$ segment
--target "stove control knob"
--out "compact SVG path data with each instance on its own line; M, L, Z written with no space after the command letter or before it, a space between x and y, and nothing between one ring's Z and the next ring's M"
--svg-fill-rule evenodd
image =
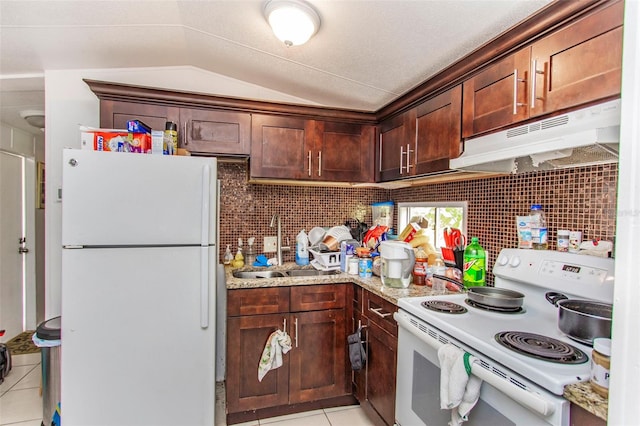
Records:
M498 261L498 265L501 266L505 266L508 264L509 260L508 256L504 255L503 255L499 257Z
M510 266L515 268L519 266L521 262L520 258L518 256L514 256L511 260L510 262Z

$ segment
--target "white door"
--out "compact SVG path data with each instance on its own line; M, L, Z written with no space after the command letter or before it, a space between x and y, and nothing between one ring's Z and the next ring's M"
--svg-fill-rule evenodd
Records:
M31 319L27 319L25 313L28 304L35 304L35 296L27 291L27 256L33 257L33 250L29 253L21 253L20 248L33 248L29 241L20 242L27 237L26 220L26 193L30 193L26 187L26 160L20 156L0 151L0 329L6 330L4 336L0 337L0 341L6 342L24 330L26 326L33 326ZM33 302L26 299L29 294L34 298Z

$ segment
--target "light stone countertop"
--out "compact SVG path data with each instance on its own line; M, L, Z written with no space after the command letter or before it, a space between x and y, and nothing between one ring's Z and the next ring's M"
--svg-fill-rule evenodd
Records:
M564 392L563 396L571 402L583 408L598 417L606 421L608 413L608 399L601 396L594 392L589 382L581 382L574 384L565 386Z
M341 283L354 283L396 305L399 298L406 297L428 296L434 294L429 286L416 286L412 284L406 289L391 288L383 285L379 277L363 278L345 273L325 275L298 277L289 277L250 279L238 278L233 276L234 268L225 265L226 281L227 290L256 288ZM605 420L607 419L608 401L594 392L588 382L584 382L566 386L563 395L569 401L580 406L595 415ZM301 267L290 261L282 266L265 268L247 267L236 269L240 271L301 269ZM304 268L314 269L309 266Z
M295 277L287 277L251 279L237 278L233 276L233 271L276 270L300 269L301 267L293 262L288 262L282 266L265 268L247 267L235 269L225 265L226 281L226 286L228 290L237 289L244 289L266 287L274 287L308 285L340 283L354 283L367 290L383 298L396 305L399 298L404 297L426 296L433 294L431 287L425 286L416 286L412 284L406 289L392 288L384 286L380 278L376 276L369 278L362 278L357 275L352 275L345 273L326 275ZM304 268L313 269L312 265Z

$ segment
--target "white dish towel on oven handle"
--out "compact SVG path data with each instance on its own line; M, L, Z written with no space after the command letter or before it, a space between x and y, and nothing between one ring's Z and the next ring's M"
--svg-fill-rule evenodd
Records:
M440 395L441 409L451 409L451 421L448 426L458 426L468 420L468 414L478 401L479 397L482 380L476 376L471 374L471 366L475 358L466 352L451 344L445 344L440 347L438 351L438 356L441 370L440 387Z

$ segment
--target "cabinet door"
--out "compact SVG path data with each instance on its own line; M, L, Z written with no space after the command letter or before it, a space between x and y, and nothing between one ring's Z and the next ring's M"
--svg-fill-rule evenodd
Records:
M409 172L407 166L407 153L410 149L415 137L415 109L383 121L380 125L380 138L378 148L378 172L380 181L387 181L409 176Z
M332 122L318 122L320 139L316 141L312 154L312 177L316 180L346 182L371 182L373 178L373 161L375 130L374 126Z
M269 336L277 329L282 329L284 321L288 314L275 314L271 315L260 315L233 317L227 319L227 374L226 387L228 412L233 413L288 404L289 356L284 355L282 367L268 372L261 382L258 381L258 364L263 350Z
M167 121L179 123L180 113L179 108L166 106L129 102L125 102L106 100L100 101L100 125L102 128L127 129L127 121L136 119L142 121L154 130L164 130Z
M416 108L416 133L412 171L417 175L439 171L449 170L449 159L458 157L462 153L461 124L461 114L462 92L461 85L424 102Z
M229 290L227 294L227 316L254 315L263 314L288 313L290 304L289 291L289 287L270 287L266 288L242 289Z
M372 321L369 321L369 327L366 329L368 354L366 373L366 377L367 389L366 387L367 402L384 421L388 425L393 425L395 421L396 373L397 351L397 337L393 336L385 331Z
M344 309L332 309L319 311L292 313L290 318L292 331L293 348L290 352L290 373L289 404L311 401L350 394L351 390L348 385L346 370L347 356L347 347Z
M188 150L195 153L215 154L248 155L250 151L251 115L246 113L200 109L181 109L180 114L182 136L180 140L183 147Z
M346 284L324 284L320 285L300 286L290 287L290 308L291 312L302 312L316 310L322 310L344 308L346 304Z
M463 83L463 102L462 137L464 138L508 125L528 118L528 106L527 101L529 69L530 48L525 48L501 60Z
M317 131L312 120L253 114L252 119L251 152L250 171L251 177L260 178L302 179L309 180L312 176L312 158L309 143L314 137L313 133Z
M532 71L535 67L535 92L531 100L531 116L535 116L601 99L618 95L620 91L621 81L623 5L621 1L582 19L559 31L535 43L532 47Z

